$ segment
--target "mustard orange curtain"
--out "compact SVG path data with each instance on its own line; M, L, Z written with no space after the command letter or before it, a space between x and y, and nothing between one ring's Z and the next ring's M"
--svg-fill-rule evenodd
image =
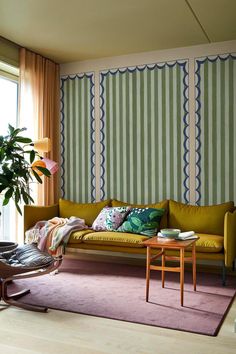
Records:
M34 140L40 139L46 137L51 139L52 150L45 156L59 163L60 154L59 153L59 89L60 85L59 72L59 65L50 60L24 48L20 48L20 91L19 100L20 122L20 126L26 126L28 135ZM57 202L59 194L59 172L49 178L44 178L42 185L37 185L36 195L34 195L35 203L42 205L49 205Z

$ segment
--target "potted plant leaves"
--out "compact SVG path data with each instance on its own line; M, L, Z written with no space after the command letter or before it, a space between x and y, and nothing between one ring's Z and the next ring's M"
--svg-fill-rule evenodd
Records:
M33 145L34 147L33 141L29 138L25 137L21 135L27 128L15 128L10 125L8 127L8 134L5 136L0 136L0 192L3 196L3 206L7 205L11 199L14 201L17 211L22 214L21 208L20 206L22 203L27 204L34 201L30 194L30 182L37 181L38 183L42 183L41 175L48 177L51 175L50 171L40 163L40 156L38 152L34 150ZM39 163L36 162L38 158Z

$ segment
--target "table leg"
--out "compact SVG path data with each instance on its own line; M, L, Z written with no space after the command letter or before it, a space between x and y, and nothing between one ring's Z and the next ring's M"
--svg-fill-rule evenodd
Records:
M192 246L192 261L193 279L194 291L196 291L196 247L195 242Z
M181 306L183 306L184 296L184 249L181 248L180 251L180 280L181 296Z
M149 291L150 275L150 263L151 255L151 251L150 247L147 247L147 251L146 266L146 302L148 302L149 296Z
M162 253L163 251L162 258L162 268L166 267L165 266L165 251L162 247ZM163 268L162 270L162 288L164 288L165 282L165 272Z

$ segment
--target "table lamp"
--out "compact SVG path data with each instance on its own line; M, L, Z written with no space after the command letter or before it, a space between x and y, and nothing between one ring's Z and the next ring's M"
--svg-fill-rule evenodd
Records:
M51 175L55 174L58 170L59 168L58 163L48 158L42 157L41 158L41 159L37 161L36 160L32 166L33 166L36 168L37 168L37 164L40 166L45 167L50 171ZM51 140L47 137L40 139L33 142L33 145L36 151L41 152L47 153L51 151ZM37 172L40 176L41 175L40 171L37 170ZM43 166L42 164L43 162Z

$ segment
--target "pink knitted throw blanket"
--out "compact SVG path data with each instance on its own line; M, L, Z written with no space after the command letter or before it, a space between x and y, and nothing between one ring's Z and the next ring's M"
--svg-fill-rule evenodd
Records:
M74 232L90 228L86 225L84 220L73 216L69 218L65 218L55 217L47 221L40 221L36 223L34 227L26 231L25 235L27 243L38 242L38 248L44 251L45 250L53 254L57 251L58 247L62 245L66 245L72 232Z

